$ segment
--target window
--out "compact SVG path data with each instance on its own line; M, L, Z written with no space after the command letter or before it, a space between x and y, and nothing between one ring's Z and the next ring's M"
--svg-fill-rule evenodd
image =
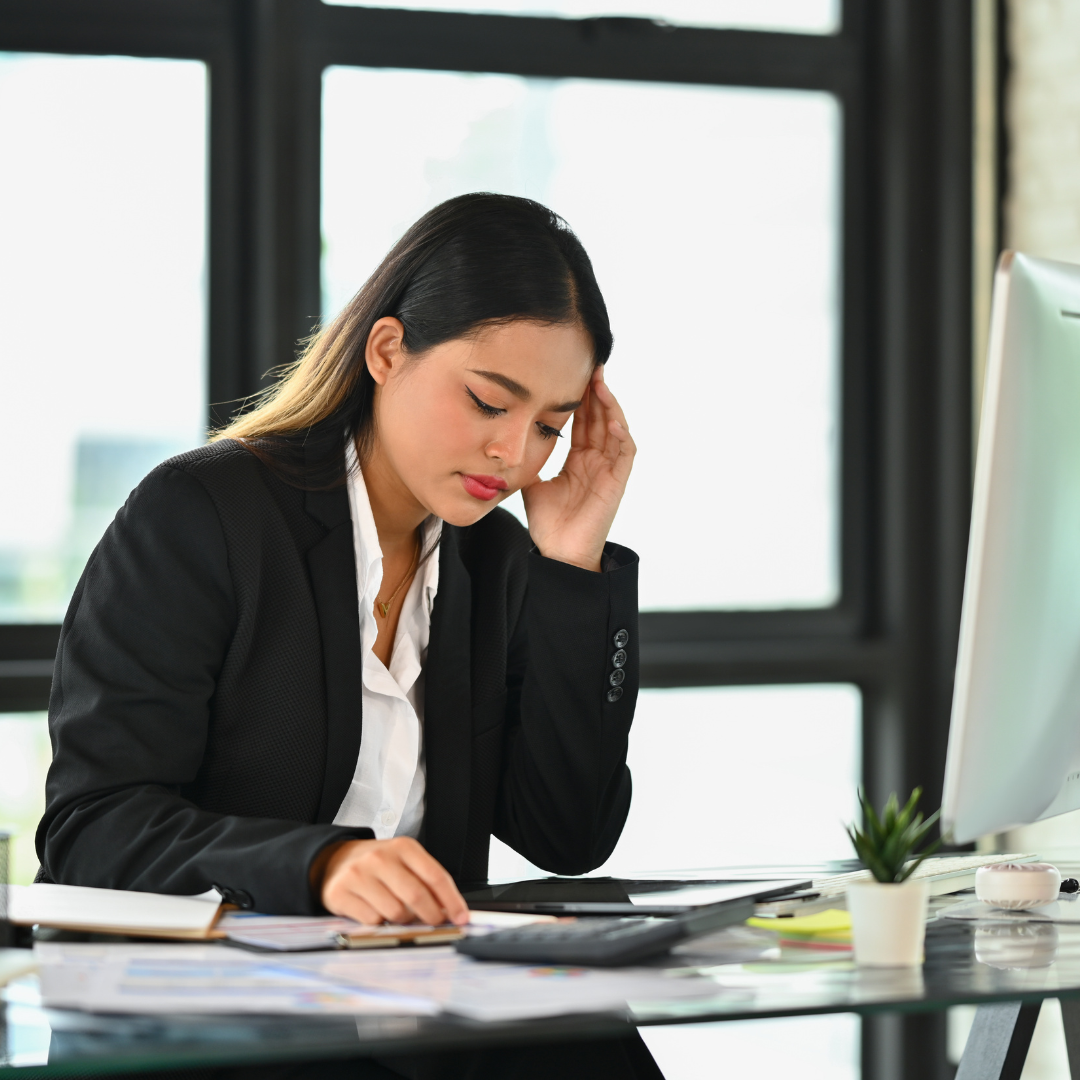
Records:
M795 608L831 606L839 597L839 286L838 282L840 113L833 95L813 92L332 67L324 75L323 140L324 311L331 316L353 294L408 225L446 197L485 189L535 198L562 214L586 244L608 304L616 341L609 377L633 428L639 449L635 473L611 535L641 555L640 599L643 610ZM395 144L392 161L373 165L365 117L391 114L410 137ZM687 555L703 542L710 553L689 571ZM548 466L550 476L560 468L565 445ZM525 520L519 496L510 505Z
M0 789L0 827L12 834L9 869L11 882L27 885L33 881L38 865L34 844L34 834L45 805L44 780L51 757L46 713L0 713L0 760L2 767Z
M840 824L857 819L857 792L861 770L861 699L857 688L849 685L710 687L642 690L636 711L628 763L633 776L634 794L628 821L613 855L596 873L628 877L639 871L679 870L742 865L801 865L851 857L850 844ZM492 842L491 878L508 881L537 874L537 870L501 842Z
M120 57L60 56L0 54L0 142L6 155L0 183L0 325L7 463L0 473L0 502L11 511L0 516L0 622L59 622L89 553L132 488L154 464L205 439L206 393L206 69L201 62Z

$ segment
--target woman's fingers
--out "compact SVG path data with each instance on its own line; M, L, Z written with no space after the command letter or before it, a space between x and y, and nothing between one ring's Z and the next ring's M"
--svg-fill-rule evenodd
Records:
M399 861L387 862L379 882L392 896L392 906L380 908L389 921L408 922L414 919L430 925L438 925L446 921L446 915L441 905L422 881Z
M620 482L625 483L629 476L636 450L636 445L625 426L615 419L609 422L609 441L608 454L611 464L613 473Z
M588 430L591 395L590 390L591 384L586 389L581 404L573 414L571 429L571 450L583 450L587 448L589 435Z
M623 428L629 431L629 427L622 409L613 393L602 379L598 379L594 384L596 388L596 395L607 411L609 419L617 420Z
M384 921L382 915L361 896L351 891L344 891L338 903L332 907L324 902L324 906L335 914L349 918L366 925L377 925Z
M590 448L603 449L606 440L607 410L602 399L602 368L597 368L589 386L589 397L588 440Z
M624 482L629 474L629 468L636 450L622 409L617 400L602 378L602 369L599 369L590 386L591 396L595 404L591 419L601 427L592 434L593 445L603 453L618 478Z
M468 910L450 875L416 842L402 837L393 853L393 857L387 860L384 881L397 897L423 922L437 924L446 921L464 922L468 920Z
M354 890L358 896L374 909L378 914L380 922L405 923L412 921L413 913L405 903L396 895L396 891L378 877L362 873L358 875Z
M416 841L404 848L403 855L403 862L427 887L442 910L450 921L459 924L467 923L469 919L469 909L449 873Z
M461 924L468 921L468 908L449 874L418 842L409 838L397 838L392 840L351 842L331 858L323 880L321 895L326 909L367 923L390 922L408 922L416 919L435 926L449 920Z
M618 454L617 445L611 442L610 422L615 419L628 432L628 427L623 410L604 381L602 368L598 366L586 390L581 405L574 414L571 435L571 449L581 451L589 449L599 450L612 459Z

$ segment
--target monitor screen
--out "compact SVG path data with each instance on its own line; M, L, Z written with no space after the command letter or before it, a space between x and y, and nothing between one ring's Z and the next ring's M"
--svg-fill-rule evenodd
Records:
M943 826L958 844L1080 807L1080 267L1005 252L996 276L987 370L976 463L972 517L943 804Z

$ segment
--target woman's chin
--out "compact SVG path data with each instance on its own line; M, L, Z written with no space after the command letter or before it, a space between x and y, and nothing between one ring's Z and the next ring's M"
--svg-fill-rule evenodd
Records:
M447 513L439 515L446 524L461 527L466 527L474 524L488 514L499 504L499 500L493 500L491 503L469 507L456 507L448 508Z
M503 501L506 495L501 498L496 498L486 501L467 496L468 502L464 502L461 498L446 498L433 507L433 512L447 524L460 527L465 527L474 524L488 514Z

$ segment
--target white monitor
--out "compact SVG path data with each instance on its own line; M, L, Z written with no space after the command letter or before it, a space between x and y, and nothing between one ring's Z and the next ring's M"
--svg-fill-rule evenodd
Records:
M989 349L975 473L973 506L943 802L943 825L957 844L1080 808L1080 267L1006 251L1001 258L995 280Z

